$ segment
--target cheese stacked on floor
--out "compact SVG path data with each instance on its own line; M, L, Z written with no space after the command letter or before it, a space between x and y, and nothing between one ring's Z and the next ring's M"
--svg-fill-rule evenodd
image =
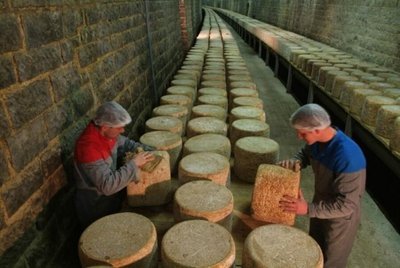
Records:
M162 264L164 268L175 268L179 267L184 268L200 267L221 268L229 268L234 264L235 256L235 246L234 241L230 233L223 227L217 224L203 220L190 220L176 224L167 231L162 240L161 253Z
M160 98L160 104L163 105L174 104L183 106L188 108L188 113L190 114L191 109L192 105L192 99L189 97L185 95L167 94L169 95L165 95Z
M181 136L183 136L183 125L182 121L175 117L169 116L157 116L149 119L145 122L145 131L147 132L160 130L161 131L169 131L173 133L175 133Z
M198 153L193 153L183 157L179 164L178 175L179 182L183 184L190 181L199 180L210 180L218 184L223 185L227 185L231 182L229 181L230 175L230 165L228 160L226 157L216 153L210 152L200 152Z
M232 105L233 99L237 98L238 97L259 97L257 90L246 88L234 88L230 90L229 95L228 106L231 110L232 109Z
M215 105L201 104L203 105L197 105L192 108L191 119L199 117L214 117L219 119L225 122L227 117L227 113L225 109L219 106Z
M258 108L263 109L263 100L257 97L249 97L243 96L245 97L237 97L232 100L232 107L233 109L240 106L249 106Z
M223 89L217 88L208 87L204 87L204 88L199 89L198 94L199 96L206 95L217 95L225 97L227 97L227 91Z
M194 88L193 87L183 86L172 86L168 88L167 88L166 92L167 94L176 95L183 95L187 96L191 99L192 103L193 104L196 98L196 93Z
M104 217L96 221L86 228L79 240L79 256L82 267L102 265L109 265L113 267L154 267L157 263L157 236L154 224L147 218L139 214L126 212L114 214Z
M291 213L283 212L279 206L279 202L283 195L288 195L293 197L297 197L300 183L300 172L294 172L291 170L275 165L265 164L261 164L257 171L252 197L251 205L252 217L257 220L272 223L279 223L289 225L293 225L295 222L295 214Z
M233 166L235 174L238 178L244 181L250 182L254 182L259 165L264 164L274 164L277 162L279 155L279 144L273 140L265 137L245 137L236 141L234 148L234 166Z
M249 119L239 119L232 122L229 133L230 133L230 140L232 145L234 146L237 140L244 137L251 136L260 136L269 138L270 130L270 128L268 124L264 122L259 120Z
M182 139L180 135L167 131L153 131L143 134L140 138L141 143L155 147L157 151L158 150L167 151L170 157L170 168L172 173L174 173L177 167L179 158L180 158L182 149Z
M229 159L231 155L231 142L226 136L218 134L208 133L210 134L203 134L194 136L190 138L184 143L183 148L183 156L193 153L204 152L212 152L217 153Z
M199 117L190 120L187 125L187 137L189 138L198 135L202 134L211 133L218 134L226 136L227 134L227 124L223 121L217 118L213 117Z
M171 187L171 172L168 152L162 151L154 151L153 154L160 156L161 160L158 164L154 169L150 171L146 171L145 169L139 169L138 171L139 177L137 182L132 182L128 184L127 189L127 201L130 207L150 206L154 206L161 205L168 203L172 199Z
M265 122L266 118L266 116L264 110L256 107L250 106L241 106L234 108L230 111L229 122L231 123L239 119L252 119L259 120Z
M186 122L187 124L188 116L189 112L187 107L178 105L174 105L170 104L172 105L161 105L153 109L153 116L170 116L175 117L181 120L183 125L183 132L185 132Z
M179 187L175 193L174 200L174 205L173 209L174 213L174 219L178 222L186 220L201 219L205 219L211 222L217 223L224 227L230 232L232 225L233 196L230 190L226 187L215 183L211 181L200 180L189 182Z
M271 225L264 225L253 230L247 237L245 241L242 260L242 268L267 267L278 267L317 268L323 268L323 257L321 249L315 240L303 231L293 227L277 224L273 224Z
M220 106L221 107L227 111L228 109L228 101L227 97L219 95L202 95L198 97L197 102L199 104L203 104Z

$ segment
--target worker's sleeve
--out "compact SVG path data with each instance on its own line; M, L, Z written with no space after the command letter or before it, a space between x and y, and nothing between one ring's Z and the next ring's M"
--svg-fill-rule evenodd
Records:
M326 219L350 216L355 210L359 209L361 197L364 191L365 177L365 170L361 170L353 173L342 173L337 175L333 182L332 189L333 193L331 198L327 198L317 202L310 203L308 209L308 215L311 217L316 217L322 219Z
M80 176L84 177L84 181L85 180L89 187L95 187L97 191L105 195L111 195L121 190L126 187L129 183L138 180L137 175L138 169L133 161L129 161L118 169L114 171L112 170L105 160L100 159L96 161L87 163L81 163L77 165L80 171Z
M300 151L294 155L293 159L301 161L300 162L301 169L303 169L310 165L310 157L311 153L310 150L311 150L309 146L307 145L300 150Z

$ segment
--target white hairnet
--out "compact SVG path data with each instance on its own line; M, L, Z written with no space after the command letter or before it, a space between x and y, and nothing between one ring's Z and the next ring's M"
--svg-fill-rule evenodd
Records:
M294 112L290 118L290 122L292 126L296 129L302 129L311 130L320 129L324 129L330 126L331 122L330 117L326 110L317 104L306 104Z
M124 126L130 123L132 120L129 114L128 113L121 105L114 101L110 101L103 104L97 109L95 117L93 120L96 125L100 126L104 126L115 127Z

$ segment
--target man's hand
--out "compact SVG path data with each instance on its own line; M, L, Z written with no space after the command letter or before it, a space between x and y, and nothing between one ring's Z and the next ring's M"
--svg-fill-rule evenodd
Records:
M301 164L299 160L293 159L286 159L288 160L283 160L276 163L276 164L280 166L291 170L295 172L296 172L300 171L301 167Z
M133 160L137 167L141 168L144 165L148 162L154 160L154 155L152 153L148 152L141 152L137 154L133 157Z
M282 208L284 212L294 213L298 215L306 215L308 211L308 204L305 200L302 193L301 189L299 189L298 198L296 198L286 195L285 194L279 202L280 209L281 208Z

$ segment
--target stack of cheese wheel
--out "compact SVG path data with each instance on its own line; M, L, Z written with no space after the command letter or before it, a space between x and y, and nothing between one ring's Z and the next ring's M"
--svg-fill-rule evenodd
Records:
M198 94L199 96L206 95L217 95L225 97L227 97L227 91L223 89L219 88L205 87L200 89L199 88Z
M303 231L293 227L279 224L263 225L255 229L247 236L244 245L242 261L242 268L267 267L296 267L319 268L323 268L323 255L319 246L315 240Z
M183 148L183 156L193 153L202 152L212 152L217 153L228 158L229 160L231 153L231 142L226 136L218 134L208 133L210 134L203 134L194 136L190 138L184 143Z
M208 267L229 268L234 264L235 256L235 246L234 241L230 233L223 227L217 224L203 220L191 220L184 221L175 225L168 230L164 236L161 243L161 252L162 266L165 268L174 268L179 267L183 268L198 267Z
M228 105L231 110L232 108L232 103L234 98L241 97L257 97L259 96L257 90L246 88L234 88L230 90L229 94L229 98Z
M274 164L277 162L279 155L279 144L273 140L265 137L249 136L251 137L245 137L237 140L234 146L234 159L235 159L233 168L236 176L240 179L244 181L250 182L254 182L256 176L257 170L260 164Z
M295 214L284 212L279 206L279 202L282 196L286 195L294 197L297 197L299 189L300 179L300 172L296 172L276 165L266 164L261 164L258 168L252 195L251 208L251 217L257 220L270 223L279 223L289 225L294 225L295 221Z
M257 97L249 97L245 96L243 97L237 97L232 100L232 108L235 108L241 106L249 106L256 107L262 109L263 109L263 100Z
M202 81L201 84L201 88L208 87L213 87L220 88L226 90L226 82L224 81Z
M178 105L174 105L170 104L172 105L161 105L153 109L153 116L170 116L175 117L181 120L183 125L183 132L185 132L186 122L187 124L188 114L189 112L187 107Z
M145 123L145 130L146 132L155 131L169 131L173 133L175 133L181 136L183 136L183 125L182 121L175 117L169 116L158 116L148 119Z
M190 181L199 180L210 180L218 184L223 185L229 185L230 181L230 165L228 159L224 156L217 153L209 152L201 152L189 154L182 158L179 164L178 177L180 184L186 183Z
M196 97L196 92L193 87L183 86L172 86L168 88L167 88L166 92L167 94L176 95L183 95L188 96L191 100L192 106L194 102L197 96Z
M396 119L396 118L400 116L400 105L384 105L379 108L376 118L376 124L375 133L378 135L388 139L392 136L394 123Z
M178 222L186 220L201 219L205 219L211 222L217 223L224 227L230 232L232 225L233 196L230 190L226 187L215 183L211 181L200 180L189 182L179 187L175 193L173 210L174 214L174 219Z
M203 104L201 105L197 105L192 108L191 119L199 117L214 117L219 119L225 122L227 117L227 113L225 109L220 106L214 105Z
M223 108L227 111L228 109L228 100L226 96L214 95L202 95L198 97L197 102L199 104L203 104L214 105L219 106Z
M189 120L189 121L187 125L187 137L189 138L194 136L197 135L209 133L220 134L226 136L227 134L227 124L223 121L217 118L213 117L199 117Z
M231 123L236 120L239 119L254 119L258 120L263 121L265 122L266 118L264 110L256 107L250 106L239 106L237 107L232 109L230 113L229 122Z
M102 218L96 221L86 228L80 237L79 242L79 254L80 262L82 267L105 265L115 267L155 267L157 264L157 236L154 224L148 219L141 215L134 213L125 212L110 215Z
M255 83L250 81L235 81L230 83L230 89L237 88L248 88L256 90L257 88Z
M259 136L266 137L268 138L270 133L270 129L268 124L262 121L253 119L239 119L232 122L229 133L231 144L234 146L237 140L244 137L251 136Z
M174 104L184 106L188 108L190 114L190 110L192 106L192 99L189 97L185 95L169 94L167 95L165 95L160 98L160 104L163 105Z
M180 158L182 147L182 139L180 135L167 131L153 131L143 134L140 138L140 142L144 144L152 146L158 150L168 151L170 158L170 166L171 172L175 172L177 167L179 158Z
M383 105L392 105L396 103L397 102L393 99L387 97L381 96L367 96L365 100L360 117L362 122L375 128L376 118L379 108Z
M171 179L170 158L168 152L164 151L153 151L152 153L161 157L161 160L154 169L150 171L144 168L138 169L139 177L138 181L129 183L127 186L127 202L131 207L154 206L163 205L171 201L172 194L171 193Z

